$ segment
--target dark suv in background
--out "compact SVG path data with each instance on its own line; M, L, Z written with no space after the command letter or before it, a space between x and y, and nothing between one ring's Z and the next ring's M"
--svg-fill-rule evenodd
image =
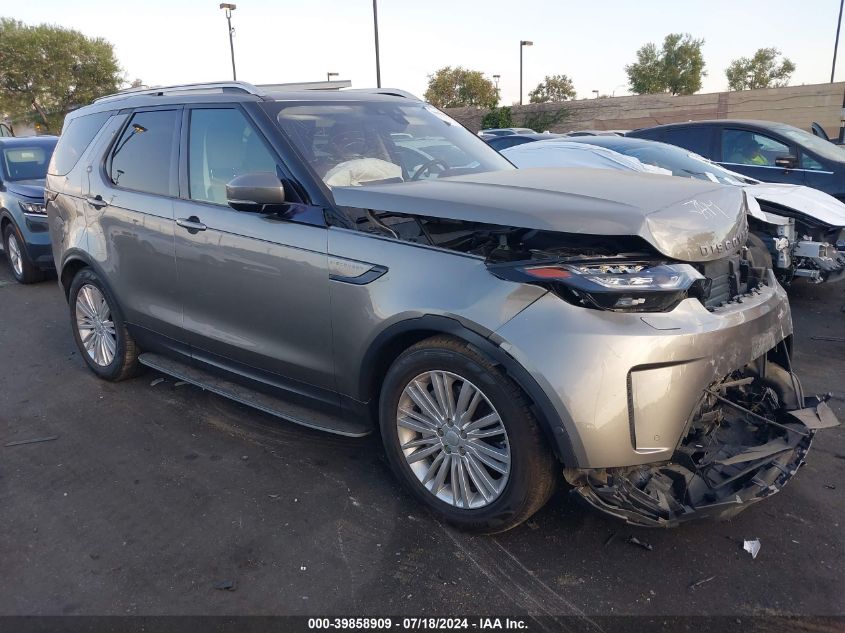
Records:
M664 125L631 131L626 136L650 139L682 147L722 165L728 169L762 181L810 186L845 201L845 149L801 129L782 123L746 120L709 120Z
M0 137L0 234L8 263L16 280L22 283L30 283L41 280L46 272L54 269L44 197L44 185L47 168L58 138L51 136L36 137Z

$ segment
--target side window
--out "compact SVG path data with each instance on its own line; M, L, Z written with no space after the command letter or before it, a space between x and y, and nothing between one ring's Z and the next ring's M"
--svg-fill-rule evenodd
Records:
M788 145L765 135L747 130L725 129L722 132L722 152L723 162L743 165L758 166L775 166L775 161L777 157L790 155L790 150Z
M712 158L712 147L711 143L712 133L712 128L708 127L688 127L690 128L670 129L664 130L662 141L666 143L681 147L708 158Z
M190 116L188 161L190 194L190 199L226 205L226 184L236 176L251 172L276 172L276 161L256 131L239 110L230 108L224 109L210 109L198 108L191 111Z
M818 171L824 171L825 169L823 165L817 160L802 151L800 163L800 167L803 169Z
M177 124L179 112L175 110L155 111L135 113L112 150L109 167L109 177L114 184L122 188L160 195L175 195L178 175L174 158L177 141Z
M56 175L65 175L71 171L96 135L112 114L110 111L78 117L72 120L62 132L47 172Z

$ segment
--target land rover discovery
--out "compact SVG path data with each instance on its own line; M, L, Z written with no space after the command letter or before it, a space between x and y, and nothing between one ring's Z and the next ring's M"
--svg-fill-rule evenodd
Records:
M302 425L350 436L380 432L391 467L413 495L440 516L468 530L494 532L512 528L546 503L563 474L575 493L597 508L639 525L669 526L696 516L729 516L782 488L803 461L816 429L837 423L822 398L806 398L790 366L792 324L786 295L767 268L744 251L747 230L744 191L704 181L590 170L519 170L444 113L400 91L287 92L238 82L151 89L111 95L69 114L47 177L47 205L54 255L76 342L92 372L109 381L128 379L143 364Z

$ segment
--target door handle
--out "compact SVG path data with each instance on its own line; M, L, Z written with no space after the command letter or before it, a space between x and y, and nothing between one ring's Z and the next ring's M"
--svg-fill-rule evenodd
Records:
M186 229L193 234L197 232L206 230L207 226L203 223L200 220L197 216L191 216L187 218L180 218L176 220L176 224Z
M87 196L86 199L87 204L98 210L110 205L104 200L100 194L93 196Z

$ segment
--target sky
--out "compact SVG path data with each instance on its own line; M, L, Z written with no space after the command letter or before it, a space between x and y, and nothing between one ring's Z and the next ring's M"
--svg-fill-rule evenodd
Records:
M724 70L733 58L752 55L758 47L777 47L797 65L791 85L829 82L839 0L607 0L379 0L378 9L382 85L423 95L429 75L447 64L482 71L486 76L501 75L500 86L503 105L519 100L519 40L532 40L535 46L524 49L524 94L550 74L566 74L573 80L579 98L592 97L594 89L609 95L629 94L624 66L635 60L635 51L646 42L660 42L668 32L686 32L705 40L703 51L708 74L704 79L702 92L718 92L728 88ZM216 0L33 0L26 2L0 2L0 14L31 24L48 22L112 41L128 82L139 77L147 86L232 79L226 19ZM358 88L376 86L372 0L238 0L233 16L235 56L238 78L255 84L326 80L326 72L335 72ZM835 79L845 81L845 55L841 54Z

